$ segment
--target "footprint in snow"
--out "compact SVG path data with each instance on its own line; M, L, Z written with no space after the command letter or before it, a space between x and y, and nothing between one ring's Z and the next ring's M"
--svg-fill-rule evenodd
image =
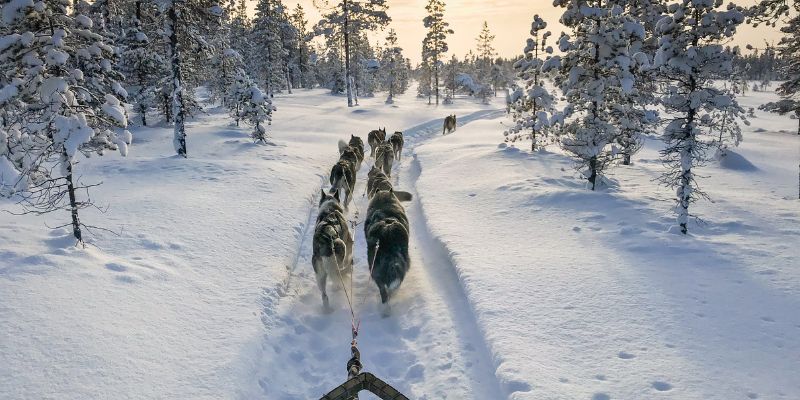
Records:
M608 394L604 393L596 393L592 396L591 400L610 400L611 398Z
M655 381L653 382L652 383L652 387L658 391L665 392L663 391L668 391L672 389L672 385L666 382L659 381Z
M116 263L111 262L113 263L107 263L105 267L110 270L117 272L123 272L127 270L127 269L128 268L123 265Z
M622 351L618 353L618 358L623 359L631 359L635 358L635 355Z

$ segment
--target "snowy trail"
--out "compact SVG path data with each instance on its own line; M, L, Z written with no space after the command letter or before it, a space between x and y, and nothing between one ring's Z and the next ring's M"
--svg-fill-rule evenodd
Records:
M368 205L364 192L366 175L372 161L367 159L358 175L354 203L350 206L349 219L359 219L355 232L355 265L353 278L354 304L361 323L359 343L365 370L374 373L411 397L421 399L476 399L497 398L501 392L489 353L449 257L444 248L430 234L415 189L415 181L419 174L418 163L411 161L414 147L441 134L442 119L434 119L407 129L405 155L395 166L393 177L396 188L414 193L415 200L405 205L411 224L411 269L401 289L392 301L392 311L389 317L382 316L377 289L369 278L362 221ZM345 380L345 363L349 357L350 323L349 309L337 278L328 284L334 311L327 313L323 311L311 266L311 241L317 201L315 197L299 246L298 257L280 286L264 290L262 319L267 329L254 379L260 387L256 393L244 393L242 398L261 397L276 399L317 398ZM498 110L481 110L460 118L459 125L497 115Z

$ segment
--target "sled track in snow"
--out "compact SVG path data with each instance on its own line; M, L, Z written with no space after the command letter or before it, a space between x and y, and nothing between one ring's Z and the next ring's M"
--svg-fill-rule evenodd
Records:
M392 301L391 315L383 318L377 288L369 278L363 224L368 203L363 194L372 160L367 158L359 171L354 200L348 212L348 219L357 218L353 284L355 309L361 318L359 345L365 370L375 374L412 398L438 399L442 398L479 399L507 397L508 391L502 390L495 374L495 366L447 250L429 231L415 187L421 169L416 161L408 162L416 146L441 135L442 119L436 119L405 130L406 145L403 158L395 165L392 178L397 188L411 192L415 200L405 204L411 224L411 268L402 287ZM261 316L267 331L262 346L262 355L256 373L262 396L271 399L317 398L342 382L346 378L345 364L349 356L350 326L349 310L337 276L328 286L333 310L328 314L323 311L310 260L316 206L315 193L310 200L308 222L301 228L296 257L287 267L287 275L275 289L265 290ZM459 126L501 113L497 110L482 110L459 118ZM362 399L373 398L366 394Z

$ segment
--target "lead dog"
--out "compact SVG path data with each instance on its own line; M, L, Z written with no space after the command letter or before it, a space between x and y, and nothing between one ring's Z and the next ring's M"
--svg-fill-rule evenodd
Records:
M323 305L327 310L330 306L326 288L328 275L333 274L335 278L340 274L345 275L352 273L353 255L353 238L348 228L343 209L339 200L338 193L331 195L322 190L313 239L312 265L315 273L317 283L321 293Z
M368 247L368 260L370 267L371 277L378 287L381 298L381 303L386 304L400 286L410 266L409 247L409 223L404 209L394 191L390 190L378 190L370 201L364 226L365 235Z
M390 137L389 141L393 147L394 153L394 158L399 161L400 160L404 143L403 133L398 131L397 131Z
M456 130L456 116L454 113L453 115L449 115L444 119L443 130L443 136L445 133L451 133Z
M386 138L386 132L385 128L380 128L380 129L369 132L368 137L368 143L371 148L371 152L370 156L374 158L375 154L377 147L384 142Z
M394 149L391 143L387 142L384 142L378 146L376 152L375 165L377 165L387 176L391 176L391 170L394 160Z

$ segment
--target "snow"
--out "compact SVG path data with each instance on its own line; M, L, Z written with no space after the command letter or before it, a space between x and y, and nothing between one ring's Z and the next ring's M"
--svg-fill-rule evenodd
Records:
M20 18L24 17L25 9L30 8L34 6L33 0L11 0L3 5L2 10L2 19L4 23L10 25L16 20Z
M315 399L343 381L349 352L349 312L342 291L330 290L333 312L323 313L310 262L312 229L320 188L327 188L327 174L338 156L337 142L382 126L405 133L406 149L393 174L394 185L415 195L405 206L411 222L411 269L392 305L391 315L383 318L375 285L369 281L362 226L356 227L354 292L361 323L360 347L365 368L415 399L677 399L797 398L800 343L800 251L796 245L800 220L796 197L797 121L757 111L740 148L696 172L716 203L698 202L692 207L707 223L690 222L692 236L670 234L672 193L652 181L663 169L658 158L659 142L649 139L630 167L615 166L606 176L617 184L606 191L588 192L574 171L572 160L554 148L532 154L503 144L501 98L490 107L458 99L451 106L431 107L411 89L388 106L378 97L360 99L360 108L346 108L344 97L328 95L328 90L301 90L273 99L280 109L270 129L271 145L253 145L248 127L234 128L222 110L212 110L187 124L189 159L173 156L171 127L132 128L135 151L124 158L115 154L87 159L74 154L83 183L104 183L92 191L92 199L110 210L82 209L82 221L116 231L92 230L87 248L77 248L65 229L47 230L68 221L67 213L20 217L0 212L0 398L234 399ZM362 219L368 203L361 196L369 160L361 169L349 220ZM441 136L442 117L457 113L459 126L454 134ZM744 108L776 98L762 92L738 99ZM61 121L71 141L80 121ZM0 209L13 208L13 199L0 199ZM132 141L122 131L117 144ZM105 99L110 106L120 107L119 99Z
M105 102L101 107L103 111L112 118L114 119L117 125L123 127L127 127L127 116L125 110L118 99L114 95L110 94L105 94Z
M748 132L742 147L721 165L698 170L709 177L701 183L716 202L695 202L695 210L707 223L691 223L692 238L668 233L671 222L669 191L652 181L663 170L657 152L661 144L649 138L643 151L634 157L634 167L615 167L609 177L619 183L618 189L599 193L587 192L575 177L570 160L556 150L531 153L498 144L488 132L500 131L503 118L472 123L450 135L419 147L416 153L421 172L416 189L433 235L446 246L492 355L500 383L514 399L662 398L683 399L798 398L800 389L796 376L800 360L787 355L799 352L800 250L795 244L800 236L796 180L798 137L777 132L778 126L791 132L792 122L760 113L759 122L771 125L765 133ZM760 104L754 97L743 97L742 103ZM759 168L742 168L746 159Z

